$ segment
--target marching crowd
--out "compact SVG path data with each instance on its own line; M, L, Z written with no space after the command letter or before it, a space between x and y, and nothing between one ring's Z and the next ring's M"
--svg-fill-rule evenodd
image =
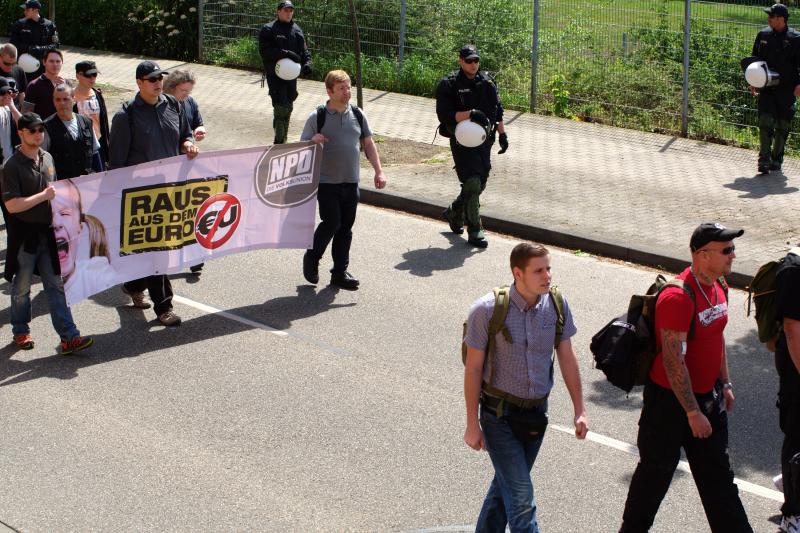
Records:
M165 73L155 61L142 61L135 70L138 93L110 118L103 93L96 85L99 69L91 60L76 63L74 84L62 75L64 61L55 24L41 16L38 0L29 0L23 5L25 16L12 27L11 42L0 47L0 151L3 163L0 187L8 240L5 277L11 284L11 321L14 343L21 349L32 349L30 291L34 272L40 276L64 355L91 347L92 338L80 334L65 298L64 285L75 272L69 235L93 224L90 216L83 214L78 187L71 188L69 199L56 201L52 182L184 154L192 160L207 133L198 104L191 95L196 79L191 71L180 69ZM715 224L700 224L690 238L691 265L676 277L680 284L661 291L656 304L655 331L658 353L646 382L637 443L640 453L622 516L622 532L648 532L684 449L712 532L752 532L738 494L727 451L727 415L735 401L723 335L728 316L726 276L736 256L733 240L744 233ZM539 532L531 473L546 430L548 401L556 358L574 408L575 435L583 440L589 427L572 338L576 330L566 296L551 286L551 259L546 247L524 242L513 249L509 262L514 283L483 296L472 305L464 334L466 427L463 440L473 449L488 451L495 473L478 518L478 532ZM351 103L351 80L346 72L334 69L324 77L328 101L309 113L299 139L323 145L323 159L317 196L320 220L302 263L303 276L312 284L319 283L319 266L330 243L332 259L330 284L348 290L359 290L359 280L349 272L349 254L359 198L359 160L362 149L374 172L375 187L384 188L387 182L366 114ZM458 51L458 69L442 79L435 91L439 133L449 138L461 193L442 214L455 234L462 234L466 225L469 246L488 247L481 223L479 198L488 181L493 143L498 142L500 155L509 149L497 83L488 72L480 70L480 52L469 43ZM781 326L775 349L780 384L779 401L780 426L785 435L782 457L782 531L800 533L800 247L783 257L776 279L776 313ZM303 32L295 22L292 0L279 1L275 20L263 26L258 39L273 109L274 144L286 143L297 87L296 77L280 75L281 61L296 63L298 74L310 75L313 65ZM171 281L165 274L125 282L122 288L136 308L154 308L159 323L176 327L182 320L173 310ZM784 113L777 122L764 119L759 171L779 170L783 159ZM766 9L773 32L787 32L788 11L783 6ZM768 49L774 36L759 34L754 53ZM477 142L464 131L477 124ZM203 264L191 266L192 273L200 274ZM760 96L767 103L771 93L765 89ZM109 254L99 246L97 256Z

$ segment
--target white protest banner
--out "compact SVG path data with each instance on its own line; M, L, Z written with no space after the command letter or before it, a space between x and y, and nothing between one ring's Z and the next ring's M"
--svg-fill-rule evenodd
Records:
M57 197L52 201L53 225L67 301L70 305L113 286L146 276L179 272L189 266L234 253L263 248L311 248L313 236L322 147L309 142L298 143L206 153L190 160L184 155L54 183Z

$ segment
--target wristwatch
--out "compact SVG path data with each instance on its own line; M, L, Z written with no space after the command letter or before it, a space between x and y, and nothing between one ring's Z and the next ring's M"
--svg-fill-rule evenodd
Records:
M722 384L723 391L724 390L732 390L732 384L729 380L728 382Z

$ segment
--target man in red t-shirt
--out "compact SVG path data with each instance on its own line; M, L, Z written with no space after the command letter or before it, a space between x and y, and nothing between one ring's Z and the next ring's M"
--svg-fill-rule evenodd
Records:
M669 287L660 294L656 304L656 340L661 349L654 362L646 385L637 441L640 459L631 481L620 533L647 532L652 525L659 506L669 487L683 447L690 466L711 530L729 533L752 532L735 484L727 452L728 436L727 411L733 409L734 397L726 358L723 332L727 322L727 287L722 277L729 274L735 257L733 239L742 235L744 230L730 230L717 223L703 223L695 230L690 241L692 264L676 277L684 282L684 288Z

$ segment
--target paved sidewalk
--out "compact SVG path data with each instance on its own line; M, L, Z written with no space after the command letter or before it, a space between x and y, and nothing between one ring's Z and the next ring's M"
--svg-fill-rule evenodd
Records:
M629 130L510 111L505 115L511 148L502 156L493 155L494 168L482 199L487 228L594 253L672 268L689 261L688 240L692 229L701 221L719 221L729 226L746 228L745 236L737 240L738 256L735 267L739 284L763 262L782 253L789 243L800 242L800 160L786 160L783 173L756 177L756 152ZM205 150L272 143L272 110L258 73L192 63L199 80L194 92L211 133L201 147ZM371 192L371 179L362 180L366 201L434 216L457 194L458 183L454 172L445 174L398 166L386 168L390 184L383 194ZM432 99L364 89L364 108L375 134L431 143L437 123ZM100 82L135 91L134 69L140 58L120 54L65 47L65 73L73 74L75 61L94 59L101 73ZM297 140L307 115L326 98L323 83L300 80L289 138ZM171 68L183 63L159 59L162 68ZM436 138L437 145L447 148L443 138Z

